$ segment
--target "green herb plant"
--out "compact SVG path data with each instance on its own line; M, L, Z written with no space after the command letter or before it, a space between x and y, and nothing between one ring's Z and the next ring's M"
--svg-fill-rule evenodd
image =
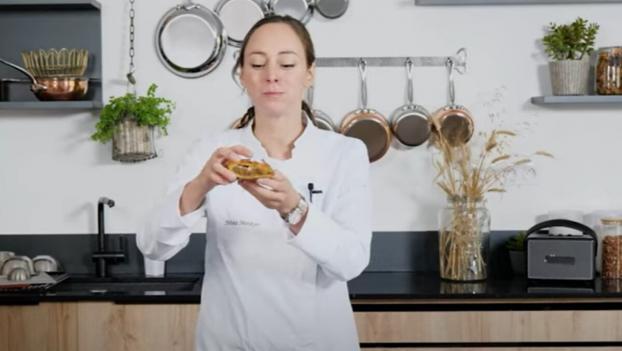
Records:
M511 237L506 241L505 246L509 251L524 251L525 248L526 232L522 231L520 232L519 232L515 235Z
M588 21L580 17L570 24L565 24L559 25L554 23L550 23L547 34L542 39L545 50L549 57L556 61L563 60L581 60L586 54L590 55L594 50L595 37L599 29L599 25L595 23L588 23Z
M96 131L90 136L93 140L105 143L111 140L117 127L126 117L134 119L139 126L150 126L158 128L163 135L168 135L167 128L170 122L170 116L175 106L174 102L168 99L156 96L155 92L157 88L157 84L150 84L146 96L137 96L133 93L128 93L120 97L111 97L109 101L102 109L99 120L95 127Z

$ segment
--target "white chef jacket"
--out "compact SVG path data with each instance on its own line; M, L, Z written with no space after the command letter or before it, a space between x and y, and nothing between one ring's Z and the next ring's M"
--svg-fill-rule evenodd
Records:
M183 162L163 202L155 210L137 236L137 245L147 258L163 260L170 258L187 245L192 228L203 215L207 216L205 263L199 318L196 331L196 349L208 351L233 350L289 351L298 350L338 351L359 350L358 339L346 282L360 274L369 262L371 237L371 198L369 186L369 162L365 145L359 140L319 129L308 122L304 131L296 141L289 160L280 160L269 157L254 134L251 127L226 131L215 137L206 137L200 140ZM199 209L181 217L179 210L179 201L184 185L196 176L217 147L242 144L253 151L253 159L264 160L284 174L309 203L309 182L319 193L313 194L305 222L298 234L294 236L276 211L265 207L236 183L212 188Z

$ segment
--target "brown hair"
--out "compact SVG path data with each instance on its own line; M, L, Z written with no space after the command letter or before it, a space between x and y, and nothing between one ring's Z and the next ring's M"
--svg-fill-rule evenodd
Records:
M263 18L254 24L252 28L249 30L244 39L236 62L233 68L234 74L244 65L244 56L247 44L253 33L258 29L264 25L274 23L282 23L288 25L296 34L303 45L306 60L307 68L311 67L315 60L315 53L313 43L310 35L305 26L301 22L294 18L289 16L275 15L271 15ZM251 106L243 116L239 123L235 127L239 129L246 127L253 119L255 115L254 107ZM310 107L304 100L301 103L302 109L311 120L313 124L317 124Z

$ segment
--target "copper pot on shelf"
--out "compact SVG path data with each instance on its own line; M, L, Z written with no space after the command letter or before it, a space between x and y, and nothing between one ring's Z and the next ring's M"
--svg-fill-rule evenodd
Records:
M79 100L84 98L88 91L89 79L80 77L54 77L36 78L27 70L13 63L0 58L0 62L24 74L30 79L32 83L30 89L40 101L56 101Z

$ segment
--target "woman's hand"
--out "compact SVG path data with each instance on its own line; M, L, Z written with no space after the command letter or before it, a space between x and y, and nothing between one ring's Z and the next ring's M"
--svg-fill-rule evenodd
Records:
M205 185L206 193L216 186L229 184L235 182L237 179L236 175L231 171L226 168L223 164L226 160L240 160L241 156L248 157L252 157L252 152L247 148L241 145L236 145L229 147L223 147L216 149L199 174L196 178Z
M180 200L180 212L182 216L197 209L202 203L206 193L218 185L225 185L237 181L236 175L224 166L223 162L227 160L239 160L241 156L248 157L252 157L252 152L247 148L241 145L236 145L229 147L222 147L215 150L203 167L201 171L193 180L186 184Z
M275 174L270 178L262 178L255 181L251 180L240 180L238 183L266 207L272 209L276 210L282 215L287 214L296 207L300 199L300 195L285 176L276 169Z

